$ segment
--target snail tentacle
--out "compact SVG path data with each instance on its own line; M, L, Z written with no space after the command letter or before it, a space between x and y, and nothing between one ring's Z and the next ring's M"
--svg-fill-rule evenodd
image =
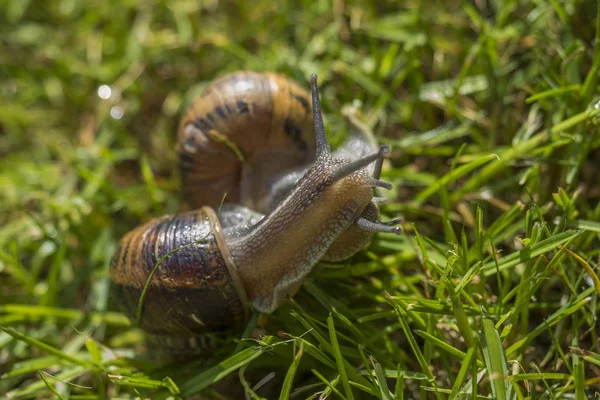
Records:
M381 175L383 165L384 157L379 157L376 161L374 165L373 175L373 178L378 179L382 176ZM385 155L389 154L389 146L385 144L384 144L380 146L380 151L384 151Z
M317 74L311 74L311 88L313 108L313 116L317 147L317 158L327 157L331 155L331 148L327 138L322 116L321 108L317 84Z
M388 190L392 190L393 186L389 183L376 179L372 181L372 183L373 187L377 187L382 188Z
M402 218L395 218L389 221L383 222L379 222L382 224L388 226L394 226L398 225L402 223Z
M389 223L374 222L362 217L356 221L357 226L361 229L368 232L381 233L394 233L398 234L401 232L401 228L396 226L391 226L387 224Z

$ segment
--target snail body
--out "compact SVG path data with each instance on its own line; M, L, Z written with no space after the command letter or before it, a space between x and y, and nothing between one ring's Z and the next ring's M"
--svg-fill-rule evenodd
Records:
M349 257L367 245L375 232L399 233L398 220L383 223L379 221L378 200L374 195L374 187L392 188L388 184L379 180L383 158L389 151L385 144L376 150L375 143L357 123L352 124L353 131L345 144L332 154L323 126L315 76L311 76L312 88L312 116L308 95L299 85L277 75L243 72L223 77L210 84L180 123L178 148L185 199L196 210L150 221L125 236L111 262L110 274L126 312L134 318L143 289L147 287L139 326L172 353L192 354L207 349L207 336L245 327L250 307L269 314L298 290L304 278L319 260L341 260ZM225 194L226 203L216 211ZM236 186L235 179L248 179Z

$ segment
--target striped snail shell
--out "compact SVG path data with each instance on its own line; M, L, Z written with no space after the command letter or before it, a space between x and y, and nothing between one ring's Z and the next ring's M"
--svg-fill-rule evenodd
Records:
M180 122L178 146L183 191L186 202L195 208L207 205L217 208L226 192L227 202L242 205L264 213L269 211L266 203L273 181L299 166L315 160L315 140L309 94L296 83L280 75L272 73L240 72L226 75L209 84L202 95L198 97Z
M297 84L279 75L268 73L239 72L216 79L196 100L180 123L178 148L185 199L196 210L152 220L130 232L122 240L111 262L110 275L126 313L137 320L150 339L175 356L188 356L206 351L212 338L245 326L250 307L268 314L297 291L305 277L319 260L339 260L347 258L366 246L376 232L399 233L398 220L380 223L375 187L390 189L391 185L379 180L383 158L390 151L386 145L378 148L368 130L350 113L351 133L345 143L332 153L324 130L315 75L311 76L312 90L312 111L307 93ZM225 195L226 203L216 211Z

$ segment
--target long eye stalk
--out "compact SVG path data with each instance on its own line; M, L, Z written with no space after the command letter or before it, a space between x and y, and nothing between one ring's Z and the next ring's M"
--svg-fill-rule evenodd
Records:
M323 121L317 85L317 75L312 73L311 78L312 104L314 125L316 137L317 153L317 158L322 158L331 155L331 149L326 134Z
M375 166L374 164L373 178L377 179L377 180L381 177L381 173L383 164L384 157L381 157L376 160ZM388 154L389 152L389 147L384 144L381 146L382 150L385 146L385 153Z
M402 230L400 227L394 225L400 224L401 220L399 219L395 219L385 223L379 222L374 222L367 219L363 217L359 217L356 221L357 226L364 231L377 233L379 232L400 234Z

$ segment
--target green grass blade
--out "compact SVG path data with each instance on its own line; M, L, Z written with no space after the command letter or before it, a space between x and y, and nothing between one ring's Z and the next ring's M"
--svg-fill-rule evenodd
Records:
M219 381L228 375L257 358L264 352L263 348L259 346L254 346L245 349L238 353L226 359L196 376L183 383L180 388L182 393L186 395L189 395L197 393L212 384Z
M158 380L150 379L146 377L137 377L118 375L112 374L108 374L108 379L113 383L120 386L128 386L136 388L159 389L166 389L173 395L179 394L179 389L169 377L165 378L162 380Z
M380 363L378 363L375 359L371 357L370 360L375 374L376 380L380 390L380 398L383 400L392 400L392 396L388 387L387 382L386 376L382 367Z
M455 181L465 176L474 170L497 158L497 155L488 155L475 160L465 165L459 167L453 170L422 191L415 196L415 200L420 203L422 202L451 182Z
M294 357L294 358L286 374L282 387L279 398L281 400L288 399L290 395L295 375L299 364L304 352L303 342L300 342L300 346Z
M344 389L347 398L350 400L354 399L353 393L349 382L345 367L345 364L340 351L334 324L332 314L330 314L327 320L327 324L329 332L329 336L331 341L332 353L335 359L337 367Z
M476 339L472 345L464 356L461 367L457 376L448 400L453 400L457 399L460 394L465 381L469 370L472 366L473 361L476 360L476 354L479 344L479 343Z
M32 346L37 348L41 351L71 363L87 367L91 366L90 362L84 359L81 359L73 355L68 354L58 349L17 331L11 328L0 326L0 329L11 336L16 339L24 342Z
M502 271L518 264L532 259L547 252L555 249L566 242L575 238L580 235L583 231L570 230L558 234L529 246L522 250L510 254L510 255L499 260L498 265L498 270ZM488 276L496 273L496 265L494 261L492 261L485 264L482 268L485 275Z
M47 379L44 371L39 371L39 374L38 374L46 386L59 400L63 400L65 399L50 383Z
M396 311L397 317L401 325L402 329L408 340L412 351L416 358L421 368L423 373L427 376L429 383L433 384L434 389L436 387L435 380L422 353L411 331L403 311L396 303L391 303ZM436 392L436 398L440 400L443 398L440 392Z
M492 387L492 392L495 399L502 400L513 400L516 398L512 386L508 380L510 377L505 353L498 333L492 321L484 318L483 323L483 332L481 345L488 374Z

